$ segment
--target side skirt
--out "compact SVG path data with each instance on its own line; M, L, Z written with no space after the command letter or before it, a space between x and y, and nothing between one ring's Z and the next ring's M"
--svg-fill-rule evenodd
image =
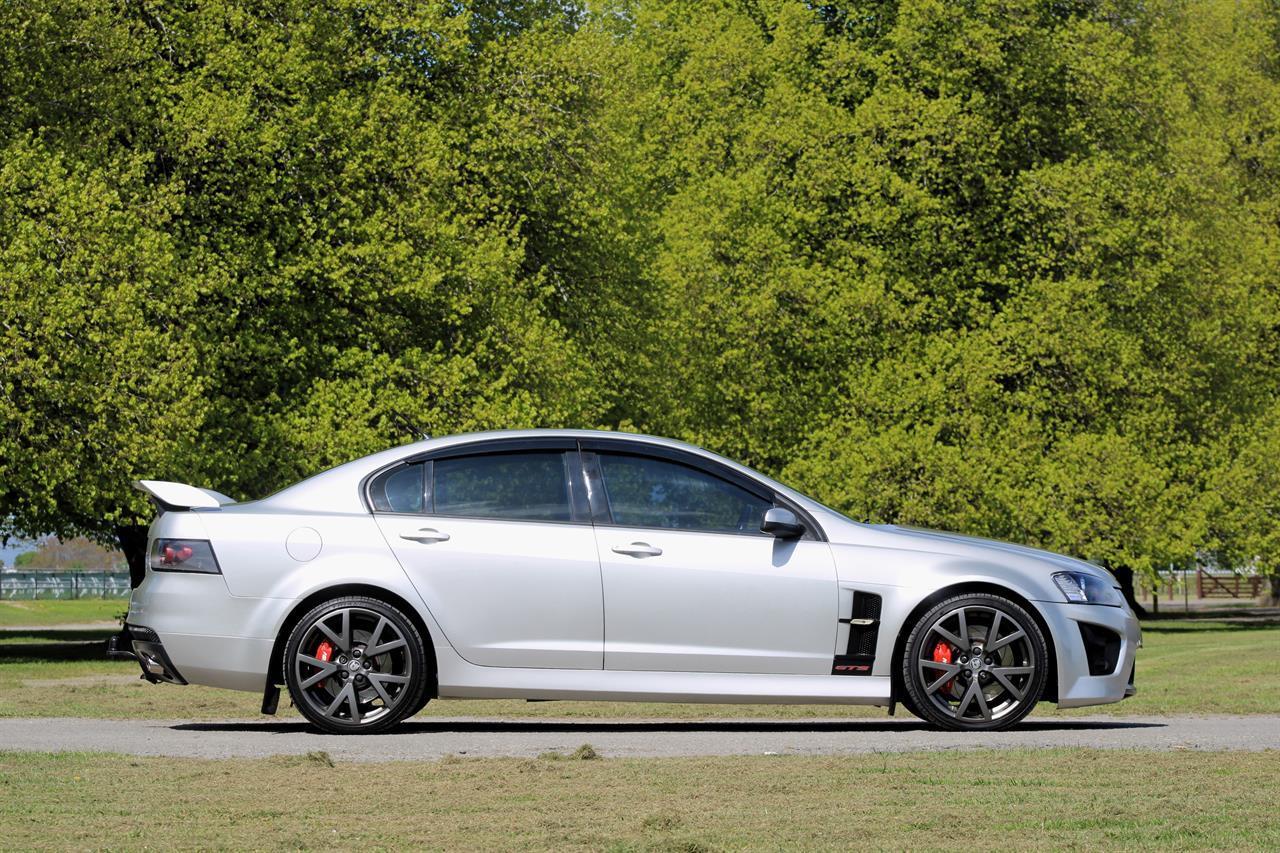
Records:
M829 675L780 675L498 668L474 666L456 659L441 667L438 694L441 698L494 698L715 703L840 704L889 705L891 691L890 677L849 678Z

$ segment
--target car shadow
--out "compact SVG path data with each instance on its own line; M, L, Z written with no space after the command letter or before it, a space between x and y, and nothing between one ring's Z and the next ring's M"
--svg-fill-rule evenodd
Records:
M928 724L912 719L895 719L817 720L648 721L484 720L439 720L421 719L406 721L384 735L391 736L439 733L595 733L599 732L636 733L723 732L729 733L782 732L892 733L934 730ZM1165 727L1165 723L1122 720L1039 719L1022 721L1012 731L1098 731ZM266 722L238 721L234 722L206 722L174 724L170 728L177 731L212 732L321 733L307 722Z

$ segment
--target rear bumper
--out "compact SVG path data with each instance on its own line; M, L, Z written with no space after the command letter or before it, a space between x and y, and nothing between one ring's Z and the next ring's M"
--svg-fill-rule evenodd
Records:
M231 596L222 575L172 572L148 572L142 585L132 591L127 624L150 628L168 660L170 672L191 684L261 693L279 628L295 601L288 599L262 599ZM131 650L134 637L121 647Z
M141 669L143 678L152 683L167 683L184 685L188 683L181 675L170 659L156 632L146 627L126 624L121 632L111 637L108 642L108 656L116 658L129 658L137 661Z

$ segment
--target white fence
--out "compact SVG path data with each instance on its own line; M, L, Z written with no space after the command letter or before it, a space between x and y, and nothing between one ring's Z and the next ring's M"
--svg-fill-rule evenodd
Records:
M54 570L40 571L0 571L0 599L67 599L90 598L126 598L130 592L130 576L128 571L100 570Z

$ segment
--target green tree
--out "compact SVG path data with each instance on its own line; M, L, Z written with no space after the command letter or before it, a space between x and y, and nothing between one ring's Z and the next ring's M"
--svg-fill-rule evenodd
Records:
M15 567L29 569L55 569L64 570L87 569L120 569L124 567L123 555L118 551L105 548L99 544L81 537L65 540L51 536L38 541L35 549L21 553L15 559Z
M308 3L108 6L71 0L50 5L10 4L0 13L5 45L0 68L0 146L4 152L0 238L4 334L3 510L8 532L118 534L138 557L136 524L149 510L127 484L136 477L172 478L251 497L414 432L592 422L604 405L590 361L561 321L566 253L583 224L552 203L591 142L582 132L598 81L560 41L573 38L576 14L555 3L520 7L343 3L318 8Z
M1012 2L964 5L915 0L880 4L725 3L640 5L635 21L636 64L649 71L638 106L637 168L661 200L645 274L661 292L662 331L652 355L654 391L635 421L708 444L778 472L858 517L941 526L1035 543L1142 572L1192 558L1211 541L1206 508L1216 488L1211 463L1220 437L1259 415L1276 382L1273 208L1244 204L1243 193L1269 196L1271 185L1248 174L1273 147L1272 14L1267 8L1217 3L1209 16L1176 7ZM1225 56L1207 77L1202 63Z
M61 0L0 7L0 513L3 533L119 535L135 558L146 505L126 484L139 476L191 481L247 498L416 432L541 425L632 427L687 438L782 476L853 515L1027 541L1144 573L1212 551L1231 563L1271 566L1280 315L1280 15L1269 1L1180 3L892 0L858 2L642 0L590 7L559 3L213 2L116 6Z

